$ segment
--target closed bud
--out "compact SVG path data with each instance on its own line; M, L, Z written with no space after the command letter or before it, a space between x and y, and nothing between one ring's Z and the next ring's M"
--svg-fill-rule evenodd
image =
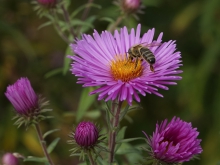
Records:
M75 132L75 136L74 137L77 144L82 147L90 147L94 145L97 141L99 136L99 132L97 128L93 123L89 122L81 122L76 128Z
M123 0L121 1L122 5L122 9L127 13L134 13L139 10L139 9L141 5L141 0Z
M40 115L40 114L51 110L47 109L43 109L43 107L47 105L49 101L45 101L38 96L36 94L31 85L30 81L26 78L21 78L18 80L13 84L8 86L5 95L11 103L13 106L16 112L16 116L13 118L18 120L14 123L19 126L23 125L21 124L25 124L25 126L29 126L30 124L38 122L42 120L47 118L42 115Z
M83 158L84 160L85 154L91 153L94 157L94 155L98 156L100 155L95 155L98 153L98 149L99 150L107 152L107 149L101 144L106 137L104 135L100 134L100 129L96 125L91 122L80 122L69 135L71 139L71 140L66 141L70 144L74 146L73 147L71 150L72 152L70 156L74 156L77 152L78 153L80 154L80 158Z
M2 158L2 164L5 165L18 165L19 163L18 162L18 158L11 153L5 153Z
M17 113L24 116L29 116L32 114L36 113L37 109L39 108L38 101L38 97L32 87L29 80L26 78L20 78L20 79L16 81L13 85L10 85L8 86L5 94L8 99L12 104Z

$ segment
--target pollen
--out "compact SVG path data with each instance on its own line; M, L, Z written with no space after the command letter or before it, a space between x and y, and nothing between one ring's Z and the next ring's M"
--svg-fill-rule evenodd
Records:
M139 58L136 66L136 59L132 61L127 59L126 55L116 55L114 60L110 63L111 72L115 80L120 80L124 82L127 82L133 79L141 76L143 72L143 68L141 64L142 62Z

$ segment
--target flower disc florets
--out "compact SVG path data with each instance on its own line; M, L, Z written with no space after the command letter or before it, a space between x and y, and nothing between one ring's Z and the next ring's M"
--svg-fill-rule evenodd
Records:
M180 118L173 117L173 118L169 124L165 119L160 125L158 124L156 125L156 129L152 137L150 137L144 132L142 132L146 135L148 144L151 149L150 154L152 158L158 160L158 161L172 164L173 163L180 163L188 161L196 155L199 154L203 151L200 145L201 139L196 139L199 134L199 133L196 128L193 128L191 124L184 121L180 120Z
M162 43L162 32L155 41L153 40L154 34L154 29L149 30L140 37L141 25L139 24L136 31L132 28L130 34L125 26L119 33L116 29L113 36L109 31L104 31L100 34L95 30L93 36L84 34L81 40L78 40L73 44L71 46L75 56L67 56L73 60L71 71L78 77L78 83L82 83L84 87L95 86L99 88L89 93L92 94L99 93L99 100L105 99L105 101L118 99L120 102L125 100L130 104L132 104L133 99L140 102L140 98L138 94L145 96L147 93L162 96L161 94L157 92L159 88L166 90L168 90L167 85L175 85L177 80L181 80L181 77L176 75L183 71L177 69L182 65L180 59L181 57L180 52L176 52L176 46L175 41L170 41ZM148 49L152 52L155 57L156 62L153 64L154 72L151 71L149 63L145 60L137 59L129 60L129 49L138 44L148 45Z

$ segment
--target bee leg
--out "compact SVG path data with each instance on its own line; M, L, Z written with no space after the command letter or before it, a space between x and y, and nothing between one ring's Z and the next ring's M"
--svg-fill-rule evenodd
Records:
M130 63L133 59L133 57L129 56L129 57L125 65L127 65L128 62L130 61Z
M151 64L150 66L150 70L153 72L154 72L154 68Z
M138 58L136 58L135 63L135 68L133 69L136 69L138 62Z

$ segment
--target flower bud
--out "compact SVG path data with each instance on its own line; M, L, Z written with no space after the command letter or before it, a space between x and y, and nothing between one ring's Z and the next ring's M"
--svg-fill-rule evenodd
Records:
M39 4L47 8L51 8L55 7L56 3L57 5L57 0L37 0Z
M14 155L10 153L7 153L3 155L2 160L2 164L5 165L18 165L18 158L14 156Z
M26 78L21 78L18 80L12 85L10 85L8 86L5 94L8 99L12 104L17 113L24 116L29 116L29 114L34 113L35 109L38 109L39 105L38 104L38 97L34 91L31 85L29 80Z
M98 129L93 123L89 122L81 122L76 128L75 132L75 136L74 137L77 144L82 147L90 147L94 145L97 141L99 136L99 132Z
M127 13L134 13L140 8L141 4L141 0L122 0L121 4L122 2L122 9Z
M28 126L34 123L36 124L38 122L48 118L45 116L41 114L48 111L52 111L49 109L44 109L43 107L47 105L48 105L48 101L46 101L38 96L37 96L32 87L28 78L21 78L18 80L13 85L9 85L6 90L5 95L12 104L17 114L16 115L13 119L16 120L15 125L18 125L19 128L22 124L25 124L25 126Z

